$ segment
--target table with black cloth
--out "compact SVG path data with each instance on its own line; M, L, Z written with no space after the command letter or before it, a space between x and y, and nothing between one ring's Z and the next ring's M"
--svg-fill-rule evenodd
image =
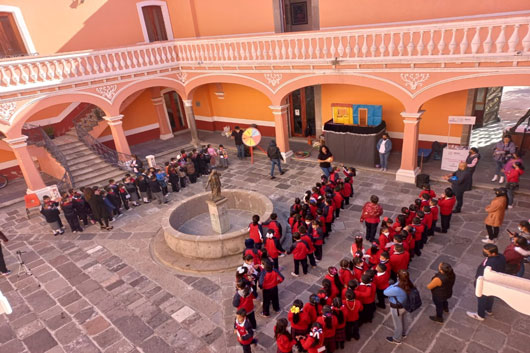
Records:
M378 126L368 126L364 127L351 125L337 124L329 122L324 125L324 133L326 146L330 149L334 157L334 161L339 162L373 167L379 163L379 155L376 147L379 140L382 136L386 129L386 125L383 120Z

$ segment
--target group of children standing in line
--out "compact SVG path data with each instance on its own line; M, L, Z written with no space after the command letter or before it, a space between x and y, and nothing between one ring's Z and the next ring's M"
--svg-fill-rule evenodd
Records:
M421 250L435 231L445 233L449 228L455 198L451 189L447 188L438 200L428 184L424 186L417 199L408 207L403 207L395 222L387 217L381 218L383 211L375 194L363 207L361 222L374 223L367 226L366 239L370 241L370 247L364 247L362 235L357 235L351 249L353 259L341 259L339 269L333 266L328 267L319 291L310 295L307 304L296 298L289 310L287 318L278 318L274 330L278 352L289 353L295 345L300 352L324 352L333 353L337 348L342 349L346 340L359 339L359 327L363 324L372 322L376 307L385 308L385 289L390 293L390 284L405 274L411 258L421 255ZM275 213L266 222L260 223L259 216L255 215L249 227L249 238L245 241L244 263L236 272L236 292L233 303L237 310L234 330L244 352L251 352L251 344L257 344L254 334L256 323L254 311L254 300L258 298L257 285L262 289L263 306L261 315L268 318L270 302L276 312L280 311L277 285L284 281L284 276L279 272L278 259L286 254L293 254L294 268L292 277L298 277L300 264L304 274L308 274L308 262L314 268L322 258L325 241L332 231L333 223L353 195L353 180L355 169L342 166L334 169L329 178L323 175L319 183L304 195L303 200L297 198L290 209L289 225L293 243L289 250L285 251L280 242L284 233ZM380 222L380 233L377 241L374 235ZM441 228L437 228L437 220L441 218ZM340 176L341 170L345 177L343 181Z
M200 176L209 174L212 167L228 168L228 154L221 144L218 150L212 149L209 144L200 150L194 149L188 154L183 149L178 156L165 163L163 168L143 168L143 162L136 157L131 166L136 175L126 174L120 183L113 179L109 180L107 185L103 187L82 187L77 190L71 189L61 195L61 199L53 200L48 196L43 197L41 212L55 236L64 233L64 227L60 216L61 210L73 233L83 232L83 226L87 227L90 223L94 224L99 223L102 230L110 230L114 228L108 224L123 215L123 211L156 200L161 204L168 202L169 186L172 192L176 193L191 183L195 183ZM214 154L210 156L210 149Z

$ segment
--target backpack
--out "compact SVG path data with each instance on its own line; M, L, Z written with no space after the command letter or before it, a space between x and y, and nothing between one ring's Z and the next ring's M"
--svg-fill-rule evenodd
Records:
M408 312L411 313L413 312L422 306L422 303L419 291L415 288L412 288L410 292L408 294L405 303L402 303L403 308Z

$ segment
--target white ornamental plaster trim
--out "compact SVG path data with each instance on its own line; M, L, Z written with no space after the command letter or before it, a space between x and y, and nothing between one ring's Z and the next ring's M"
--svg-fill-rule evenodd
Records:
M182 83L183 84L185 84L187 79L187 73L185 72L180 71L176 73L176 74L178 81Z
M400 74L401 79L405 82L405 86L409 86L411 90L416 90L416 88L421 87L422 87L424 82L429 79L430 75L431 74L425 73L405 73L407 74L401 73L403 74Z
M271 85L273 87L277 86L280 82L282 78L282 74L274 73L265 73L264 76L267 80L270 86Z
M0 119L8 123L9 123L11 118L15 111L16 106L16 102L6 102L8 103L4 103L0 104Z
M97 87L96 90L99 95L105 98L109 101L113 100L112 99L116 94L117 89L117 85L107 85L105 86Z

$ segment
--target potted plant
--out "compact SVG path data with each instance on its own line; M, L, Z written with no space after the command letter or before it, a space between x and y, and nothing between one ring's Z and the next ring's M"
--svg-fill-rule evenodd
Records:
M48 126L44 128L45 133L49 136L50 139L54 139L55 135L54 137L54 127L52 126Z

